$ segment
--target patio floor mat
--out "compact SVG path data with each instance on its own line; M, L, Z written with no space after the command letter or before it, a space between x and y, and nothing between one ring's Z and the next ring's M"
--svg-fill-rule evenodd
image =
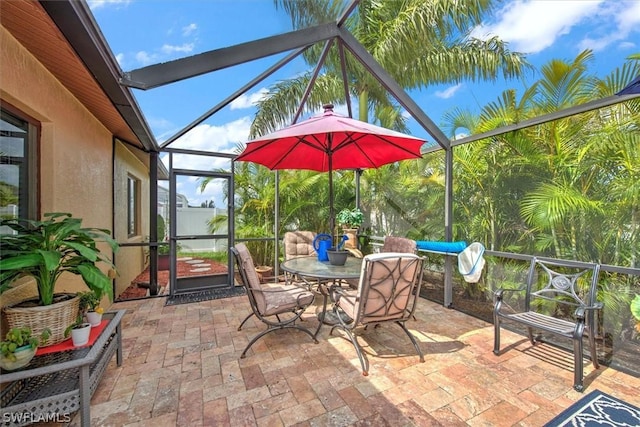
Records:
M170 296L167 297L165 304L166 306L183 304L194 303L216 299L228 298L246 294L244 287L236 286L236 287L221 289L212 289L204 291L187 293Z
M640 425L640 409L628 403L611 396L598 390L595 390L579 400L545 425L545 427L574 426L590 427L605 426L636 426Z

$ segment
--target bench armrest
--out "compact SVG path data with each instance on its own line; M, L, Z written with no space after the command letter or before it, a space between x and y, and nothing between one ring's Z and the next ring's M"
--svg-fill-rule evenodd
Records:
M590 306L582 306L577 308L574 314L577 319L584 319L585 315L585 312L591 310L600 310L604 307L602 302L596 302L594 305Z
M502 300L504 296L503 294L506 292L525 292L527 288L521 287L523 288L501 288L497 289L494 295L496 300Z

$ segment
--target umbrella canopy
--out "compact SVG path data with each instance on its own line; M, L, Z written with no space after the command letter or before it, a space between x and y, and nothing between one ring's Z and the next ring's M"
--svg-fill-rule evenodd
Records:
M245 149L235 160L255 162L273 170L294 169L312 170L322 172L329 172L330 225L333 233L334 220L332 171L340 169L354 169L375 168L397 161L421 157L421 148L425 140L333 113L333 105L325 105L325 113L248 142Z

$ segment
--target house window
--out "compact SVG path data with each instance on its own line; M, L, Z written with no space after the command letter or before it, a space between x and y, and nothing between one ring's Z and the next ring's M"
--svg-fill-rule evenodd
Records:
M0 216L5 217L15 217L37 219L38 184L37 179L37 153L38 127L28 121L9 112L5 109L0 109Z
M139 180L132 176L128 176L127 181L127 213L128 235L130 238L139 234L139 228L140 214L139 210L140 206L140 180Z

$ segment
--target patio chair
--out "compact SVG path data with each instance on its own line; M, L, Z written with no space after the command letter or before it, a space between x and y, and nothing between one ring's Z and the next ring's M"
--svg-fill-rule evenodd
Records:
M267 329L252 338L239 357L244 358L250 347L262 337L270 332L282 329L295 329L305 332L317 343L318 342L311 331L294 323L300 319L306 308L314 302L314 294L297 286L289 284L260 284L252 258L245 244L239 243L230 249L236 260L243 285L246 289L252 312L243 320L238 328L240 330L246 321L254 315L262 322L267 325Z
M285 256L285 260L300 257L315 256L316 252L313 246L313 241L315 237L315 233L311 231L291 231L285 233L283 239Z
M380 252L394 252L413 253L413 254L417 253L417 245L415 240L410 239L402 237L390 236L386 236L382 247Z
M424 362L424 356L415 338L406 327L405 322L411 318L416 308L417 298L412 297L418 293L421 285L424 258L415 254L391 252L368 255L364 257L358 289L353 289L337 287L332 288L333 296L335 300L333 310L338 323L331 328L330 335L337 328L344 331L354 346L362 367L363 375L368 375L369 363L367 358L357 339L357 335L370 325L378 325L391 322L400 326L408 336L420 358L420 362Z

